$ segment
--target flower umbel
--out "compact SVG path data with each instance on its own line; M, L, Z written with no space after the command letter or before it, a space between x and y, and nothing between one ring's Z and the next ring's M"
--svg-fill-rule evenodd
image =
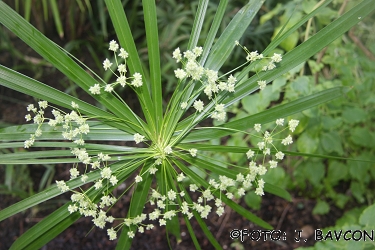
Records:
M103 67L105 71L109 70L115 75L117 79L115 82L107 84L107 83L100 84L98 83L93 86L89 87L89 92L94 95L98 95L101 94L101 89L103 88L105 92L112 92L119 83L123 88L127 85L137 88L142 87L143 83L142 75L137 72L132 75L134 76L126 77L127 70L127 66L126 61L129 55L127 51L123 48L120 48L116 41L112 40L109 44L109 50L114 52L115 65L118 67L114 70L111 69L113 62L108 58L103 61ZM120 52L118 55L124 62L120 63L115 55L119 48ZM118 73L115 72L118 71Z

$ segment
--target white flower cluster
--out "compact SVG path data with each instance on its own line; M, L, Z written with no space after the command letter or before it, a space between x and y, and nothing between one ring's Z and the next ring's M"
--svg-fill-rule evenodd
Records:
M30 139L25 141L24 145L26 149L31 146L35 141L35 137L39 137L42 133L41 126L44 121L48 120L47 124L57 130L60 126L62 129L61 135L64 139L71 141L79 146L84 146L85 142L83 139L83 135L87 135L90 131L89 125L85 122L89 119L82 116L79 111L79 105L73 101L71 105L74 110L68 113L54 109L52 111L53 118L44 118L44 110L48 107L48 103L45 101L39 101L38 103L40 110L39 110L32 104L28 105L27 110L32 112L36 115L32 118L31 114L26 115L26 120L29 121L33 120L39 126L34 134L32 134ZM102 187L102 180L107 179L112 186L116 185L118 181L116 176L112 174L111 170L106 166L106 162L110 159L109 155L100 153L95 157L90 156L85 148L75 147L71 149L71 153L79 159L79 161L86 165L91 165L91 169L101 169L101 178L94 184L96 190ZM88 178L86 172L81 175L76 165L74 165L70 170L70 180L80 176L82 182L86 182ZM69 191L69 188L64 181L57 181L56 183L58 188L63 192ZM103 167L99 166L103 163Z
M241 45L238 41L235 41L235 45L239 46L247 53L246 60L249 62L253 62L257 60L268 59L268 60L267 64L262 67L262 71L272 70L277 67L275 63L278 63L282 61L282 55L277 53L274 53L272 57L264 57L263 54L260 54L256 51L254 51L250 52L246 47ZM257 81L260 90L263 90L266 86L266 81L262 80L258 80L260 81Z
M32 117L30 113L25 116L26 121L31 121L32 119L35 124L38 124L38 128L36 130L34 134L30 134L30 138L24 142L24 147L27 148L31 147L34 143L36 138L41 136L42 132L41 127L45 119L44 115L44 111L48 106L48 102L46 101L38 101L39 111L33 104L29 104L27 107L27 111L34 113L35 117Z
M204 67L199 64L196 59L201 55L203 51L202 47L196 47L192 50L188 50L182 53L179 48L175 49L172 56L177 62L181 62L184 67L176 69L174 72L176 77L180 80L190 78L199 82L202 83L202 90L208 98L210 100L221 91L234 92L237 79L232 75L229 76L226 82L219 80L218 72ZM281 54L274 53L274 55L269 58L264 56L256 51L251 52L245 47L241 45L236 40L235 44L242 47L247 54L246 60L249 63L253 62L257 60L268 59L268 63L261 70L271 70L276 67L275 63L281 62L282 58ZM225 104L215 103L215 109L211 112L211 117L219 121L225 121L226 117ZM204 104L202 100L194 100L193 107L198 112L202 112L204 108ZM258 84L261 91L266 87L267 82L264 80L259 80ZM186 109L188 105L187 101L182 101L180 105L181 109Z
M104 228L107 222L112 224L115 219L113 216L107 216L106 211L102 210L106 207L111 207L117 200L116 198L110 195L105 195L101 197L99 204L95 204L85 193L80 193L75 191L71 196L72 205L69 205L68 208L69 213L79 212L82 215L86 217L91 216L93 221L94 225L102 229ZM69 190L69 188L64 181L56 181L57 187L62 191L60 192L65 192ZM112 228L107 230L110 240L116 239L116 231Z
M104 70L110 70L117 78L114 83L106 84L104 87L99 84L95 84L89 88L90 93L96 95L101 93L101 88L104 88L104 92L112 92L115 86L119 84L123 87L126 85L129 85L133 87L139 87L143 85L142 79L142 75L139 73L134 73L132 77L126 77L127 69L126 60L129 56L127 52L126 52L124 48L119 49L119 45L116 41L112 40L109 44L109 50L113 52L115 57L115 61L117 68L118 73L115 73L111 68L113 64L109 59L104 59L103 66ZM119 63L117 59L117 55L125 61L123 63ZM119 54L115 54L119 51Z
M202 89L205 94L210 101L215 94L215 96L221 91L235 92L235 84L237 80L234 76L230 75L226 81L219 81L218 71L211 70L200 65L196 60L202 53L203 51L202 47L196 47L192 50L187 50L182 54L179 48L174 51L172 55L176 62L181 62L184 67L175 70L175 75L180 81L186 78L190 78L199 82L202 83ZM226 117L226 113L224 109L224 104L217 104L215 109L212 113L211 117L220 121L224 121ZM202 100L194 100L193 106L197 112L202 112L204 108L204 104ZM181 109L186 109L188 104L185 100L181 104Z
M224 212L223 202L219 198L215 198L210 188L209 188L201 192L201 196L197 200L197 202L190 204L184 200L185 192L181 190L179 191L171 189L163 195L153 188L151 191L149 201L150 204L156 206L154 210L148 214L148 219L151 221L157 221L160 226L166 225L167 221L181 213L185 215L190 219L193 215L193 211L198 212L202 218L207 218L213 207L206 202L213 201L216 207L216 212L220 217ZM143 221L147 219L147 217L144 213L134 218L126 218L123 224L127 226L134 225L138 226L137 232L143 233L145 229L151 229L155 226L152 224L143 224ZM177 182L181 182L187 177L181 172L177 177ZM195 192L200 188L195 184L190 184L190 191ZM136 232L132 231L128 232L129 237L134 237ZM142 182L142 177L136 175L136 182ZM210 184L214 184L216 191L219 187L219 185L215 185L215 181L210 181ZM220 186L222 188L231 185L227 183L222 183ZM113 239L116 237L111 228L108 233L111 233ZM183 199L180 207L178 204L178 199ZM229 180L229 178L225 179L226 177L220 176L221 179Z
M106 207L110 207L118 200L107 191L103 192L103 196L98 204L94 203L85 193L74 192L71 197L71 200L73 204L68 206L68 211L71 213L78 212L85 217L90 216L92 217L92 221L94 225L102 229L105 227L106 223L113 223L115 218L111 216L107 216L107 212L103 209ZM107 166L107 162L111 157L107 154L100 153L95 157L90 157L85 148L73 148L71 152L83 163L87 165L89 164L93 170L100 169L100 178L96 180L93 186L96 190L108 188L109 185L115 186L118 182L117 178L113 173L111 169ZM57 186L60 191L65 192L70 189L64 181L56 181ZM78 168L74 166L70 169L71 179L76 178L80 175ZM116 239L116 231L111 227L107 232L111 240ZM81 181L86 182L88 178L87 174L85 173L81 175Z
M284 157L284 153L278 150L272 142L276 139L273 136L274 128L271 133L268 131L262 132L262 124L254 124L254 130L259 133L262 133L261 141L257 143L258 152L262 152L263 160L261 164L258 164L254 161L257 156L255 151L251 149L247 151L246 156L250 160L249 166L248 173L245 178L237 176L237 181L244 180L243 184L245 189L248 187L248 183L245 184L245 180L250 182L255 181L257 182L257 187L255 191L256 195L263 195L264 180L260 177L267 173L267 165L271 168L277 167L278 161L276 160L282 160ZM288 126L289 130L293 132L300 121L293 119L289 121ZM281 144L285 145L289 145L293 143L291 135L286 136L288 137L281 139ZM273 147L276 151L274 160L269 160L267 164L266 160L267 155L271 156L271 147ZM284 126L284 119L282 118L276 120L276 126Z
M235 45L240 46L247 54L246 60L249 62L253 62L257 60L262 60L260 59L266 58L270 59L266 65L262 67L262 71L265 71L274 69L276 67L275 63L278 63L282 61L282 57L281 54L274 53L272 57L264 57L263 54L260 54L256 51L254 51L250 52L246 47L241 45L238 41L235 41Z
M77 111L73 110L69 113L53 109L52 112L54 119L44 117L44 111L48 106L48 101L38 101L39 110L32 104L28 105L27 110L32 112L36 115L33 118L30 113L25 116L26 121L31 121L32 119L35 124L38 124L38 128L36 129L35 133L30 135L30 139L26 140L23 147L28 148L33 145L36 137L40 137L42 135L42 131L41 127L45 120L48 120L48 125L56 129L57 126L61 126L66 130L61 133L64 139L73 141L76 145L84 145L83 135L89 134L89 126L86 122L87 118L81 116L78 110L79 105L74 102L71 103L72 108L77 110Z
M135 140L136 144L140 144L139 143L144 141L145 140L145 136L139 134L139 133L135 133L137 134L134 134L134 142Z
M97 204L93 203L92 200L83 193L74 192L71 196L71 200L74 204L68 206L68 211L71 213L78 212L86 217L90 216L94 218L92 220L94 225L102 229L105 227L106 223L113 223L115 218L111 216L107 216L103 208L108 207L114 204L118 200L110 195L105 195L101 197L101 201Z
M265 181L261 178L267 171L267 167L272 168L277 167L278 161L284 159L284 154L276 149L273 143L276 140L281 140L283 145L288 145L292 143L292 138L290 134L285 139L277 139L273 138L274 129L270 132L266 131L262 132L262 124L255 124L253 129L257 132L262 134L262 139L257 145L259 150L254 151L250 149L246 153L247 158L251 160L248 166L243 173L237 173L235 180L221 174L218 179L211 179L208 181L209 185L207 188L200 187L196 184L190 184L189 189L190 192L199 192L200 194L196 200L189 204L185 199L185 191L174 188L162 194L157 190L151 189L149 201L150 205L155 206L154 210L148 214L141 214L133 218L125 218L121 224L106 230L110 240L117 239L117 231L123 226L129 227L133 225L137 227L136 231L128 230L128 237L133 238L137 232L142 233L155 227L152 223L145 224L145 220L153 221L157 221L159 226L166 225L167 221L181 213L191 219L195 210L203 218L207 218L209 214L215 210L218 216L223 216L225 208L220 195L224 195L229 199L239 198L244 196L250 190L254 187L257 195L264 195L264 190ZM103 208L110 206L116 202L117 199L108 194L103 196L99 204L95 204L83 193L75 193L71 197L73 204L68 207L70 213L78 211L81 215L93 217L92 221L98 228L104 228L107 222L111 223L116 219L111 216L107 216ZM112 185L117 184L117 179L113 183L112 178L116 178L112 174L111 169L104 165L101 171L101 179L94 184L95 190L103 187L102 182L107 178ZM101 161L103 162L109 160L109 156L99 153L97 161L91 164L93 169L99 166ZM300 121L291 119L288 123L287 128L293 132ZM56 181L58 188L63 192L68 191L69 188L64 181ZM86 158L87 154L84 149L75 149L74 153L79 158ZM270 147L274 147L277 152L274 160L265 161L267 155L271 155ZM182 182L186 177L182 171L176 177L176 182ZM256 164L256 159L259 154L255 151L262 152L263 160L261 164ZM144 180L141 175L136 175L133 183L140 183ZM194 157L197 155L198 149L192 148L187 151ZM276 126L284 126L284 119L276 119ZM150 174L154 174L158 169L153 166L149 169ZM166 154L171 148L168 146L164 150Z
M265 71L274 69L277 66L274 64L282 61L282 57L281 54L274 53L274 54L271 58L271 59L268 63L267 65L263 66L262 70Z

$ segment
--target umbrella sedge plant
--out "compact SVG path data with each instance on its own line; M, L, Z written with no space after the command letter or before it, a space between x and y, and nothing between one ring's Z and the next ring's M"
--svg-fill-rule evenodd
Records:
M47 164L68 163L70 176L64 180L57 180L55 185L0 211L0 221L66 192L70 193L71 200L23 234L12 244L12 249L34 249L42 247L82 216L89 217L94 226L106 231L110 240L117 240L117 249L129 249L134 238L148 230L163 226L180 240L180 219L184 220L195 247L200 248L190 220L196 220L207 238L215 248L220 249L220 244L207 227L204 220L210 215L220 217L228 206L247 219L264 228L271 229L270 225L233 201L252 191L261 196L268 192L290 200L290 194L271 183L265 183L262 177L269 168L275 168L288 152L284 151L286 145L293 143L292 133L299 124L291 115L341 96L349 90L343 87L337 87L319 92L234 121L227 121L227 110L230 105L257 91L261 91L276 78L304 62L348 30L375 8L371 0L365 0L325 27L309 39L284 55L274 53L274 49L288 36L324 8L331 1L325 1L293 26L277 36L263 52L254 51L238 42L264 2L251 0L241 8L222 33L217 33L229 1L221 0L204 44L198 44L201 29L205 20L205 13L209 0L203 0L199 2L187 49L177 48L170 53L176 64L175 70L169 73L175 75L175 90L170 99L163 100L156 8L156 1L146 0L142 2L149 60L147 68L142 66L122 4L120 0L105 0L106 5L118 38L108 42L108 49L114 55L110 58L103 58L103 68L114 75L114 81L106 82L98 75L51 41L4 3L0 1L0 22L96 100L104 109L96 107L1 65L0 70L0 85L35 97L38 101L27 106L26 124L0 129L1 148L52 148L46 151L31 151L4 155L0 160L0 164ZM210 140L234 134L241 133L259 138L259 143L248 148L222 145L210 145ZM249 160L242 166L227 162L223 168L222 163L206 156L206 151L243 154ZM219 71L237 45L241 47L247 62L228 72ZM125 195L132 195L126 218L118 218L111 209ZM132 110L118 92L122 87L127 94L138 97L142 114L138 114ZM193 166L216 177L203 178L189 167ZM131 184L121 194L112 191L126 181ZM130 142L130 146L110 145L108 141ZM205 121L217 120L222 123L217 126L207 126ZM273 122L273 129L268 130L262 125ZM251 71L257 72L248 77Z

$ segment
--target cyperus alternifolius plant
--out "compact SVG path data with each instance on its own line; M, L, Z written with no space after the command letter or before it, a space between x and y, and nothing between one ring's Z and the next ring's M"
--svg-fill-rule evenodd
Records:
M364 17L375 8L371 0L365 0L284 56L274 51L281 41L325 7L330 1L324 3L274 39L263 52L252 51L238 42L261 6L262 1L249 1L234 17L222 34L218 32L228 1L220 1L208 35L203 45L198 43L208 1L199 1L195 21L187 49L176 48L171 54L176 63L175 69L167 74L175 76L175 90L169 99L163 100L156 9L155 1L143 0L143 8L149 63L143 68L120 0L105 0L106 5L119 41L110 41L109 49L114 55L103 62L104 69L113 73L114 81L106 82L91 69L81 67L77 60L47 38L5 4L0 1L0 22L96 100L104 108L99 108L0 65L0 84L35 97L39 101L28 106L27 124L0 130L2 148L33 147L53 148L42 153L26 152L7 155L0 160L1 164L69 163L69 177L63 180L57 180L56 185L0 211L0 219L4 220L14 214L69 191L71 200L18 238L13 245L13 249L40 248L83 215L90 217L94 225L107 231L110 240L118 240L118 248L129 249L133 238L147 230L164 225L179 238L179 217L183 218L195 246L200 248L190 221L194 218L215 248L222 248L204 222L204 218L223 215L226 205L253 222L265 228L272 228L269 224L251 213L232 200L241 198L247 191L262 195L268 192L290 199L289 194L280 188L264 181L262 177L268 169L277 167L287 152L282 148L294 142L290 132L294 131L298 123L291 115L342 95L347 89L339 87L325 90L299 99L234 121L228 121L228 109L232 104L257 91L261 91L275 79L308 59L359 21L358 16ZM247 147L212 145L209 140L234 134L241 133L258 139L258 144ZM228 72L220 71L236 45L242 47L246 63ZM220 162L207 156L209 151L241 154L248 159L242 166L232 162ZM132 197L126 218L119 218L110 211L122 196L130 193ZM132 111L119 92L138 97L142 114ZM202 178L190 166L195 167L208 174L209 178ZM129 183L122 193L114 192L122 183ZM116 145L108 141L126 141L128 146ZM220 125L207 126L216 120ZM273 122L272 128L264 125ZM151 211L146 214L145 206Z

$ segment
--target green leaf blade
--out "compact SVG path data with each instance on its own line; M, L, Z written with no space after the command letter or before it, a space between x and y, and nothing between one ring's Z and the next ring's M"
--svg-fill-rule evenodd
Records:
M162 104L162 94L160 60L159 42L155 1L153 0L144 0L143 2L145 25L146 35L148 51L149 58L150 72L150 80L153 103L153 107L155 112L154 118L155 118L156 129L155 133L158 135L161 124L163 115Z

